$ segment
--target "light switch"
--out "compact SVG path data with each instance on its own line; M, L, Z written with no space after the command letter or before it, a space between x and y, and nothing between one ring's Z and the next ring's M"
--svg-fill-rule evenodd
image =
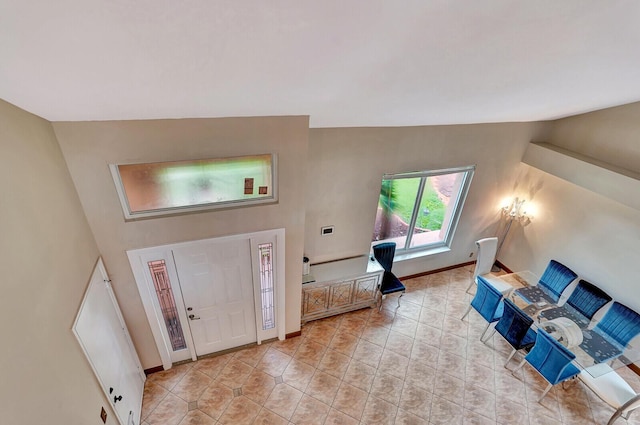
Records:
M334 232L334 226L325 226L321 228L321 235L323 236L332 235Z

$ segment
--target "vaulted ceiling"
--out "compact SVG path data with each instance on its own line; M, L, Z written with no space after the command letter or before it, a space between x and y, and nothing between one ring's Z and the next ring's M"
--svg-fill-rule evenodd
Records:
M311 127L366 126L391 126L546 120L640 100L640 2L633 0L538 0L534 1L508 0L321 0L235 0L0 0L0 98L52 121L106 120L273 115L310 115Z

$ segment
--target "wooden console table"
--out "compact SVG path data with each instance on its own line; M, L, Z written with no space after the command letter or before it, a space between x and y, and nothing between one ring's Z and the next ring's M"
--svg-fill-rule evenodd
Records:
M348 259L329 262L311 266L310 275L304 276L303 280L315 279L302 285L302 311L301 320L303 324L309 321L367 307L371 307L377 304L378 286L381 281L383 270L382 266L374 259L368 255Z

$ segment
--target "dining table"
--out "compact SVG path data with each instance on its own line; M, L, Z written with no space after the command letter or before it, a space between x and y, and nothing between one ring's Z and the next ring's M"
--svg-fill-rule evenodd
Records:
M526 314L533 319L533 325L534 329L542 328L554 337L575 355L574 364L591 375L595 378L611 371L640 361L640 343L633 341L621 350L619 346L614 345L594 329L597 323L593 321L587 321L572 313L571 307L563 303L564 299L560 297L560 303L554 302L545 294L541 294L541 288L536 288L540 278L529 270L499 275L493 275L488 279L489 283L497 279L510 285L512 289L507 291L503 291L503 295L511 300Z

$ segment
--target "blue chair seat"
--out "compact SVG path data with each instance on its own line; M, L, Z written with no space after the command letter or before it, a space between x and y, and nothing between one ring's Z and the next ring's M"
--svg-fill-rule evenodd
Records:
M393 273L385 271L383 274L383 278L380 287L380 292L384 295L402 291L405 291L405 286L401 282Z

